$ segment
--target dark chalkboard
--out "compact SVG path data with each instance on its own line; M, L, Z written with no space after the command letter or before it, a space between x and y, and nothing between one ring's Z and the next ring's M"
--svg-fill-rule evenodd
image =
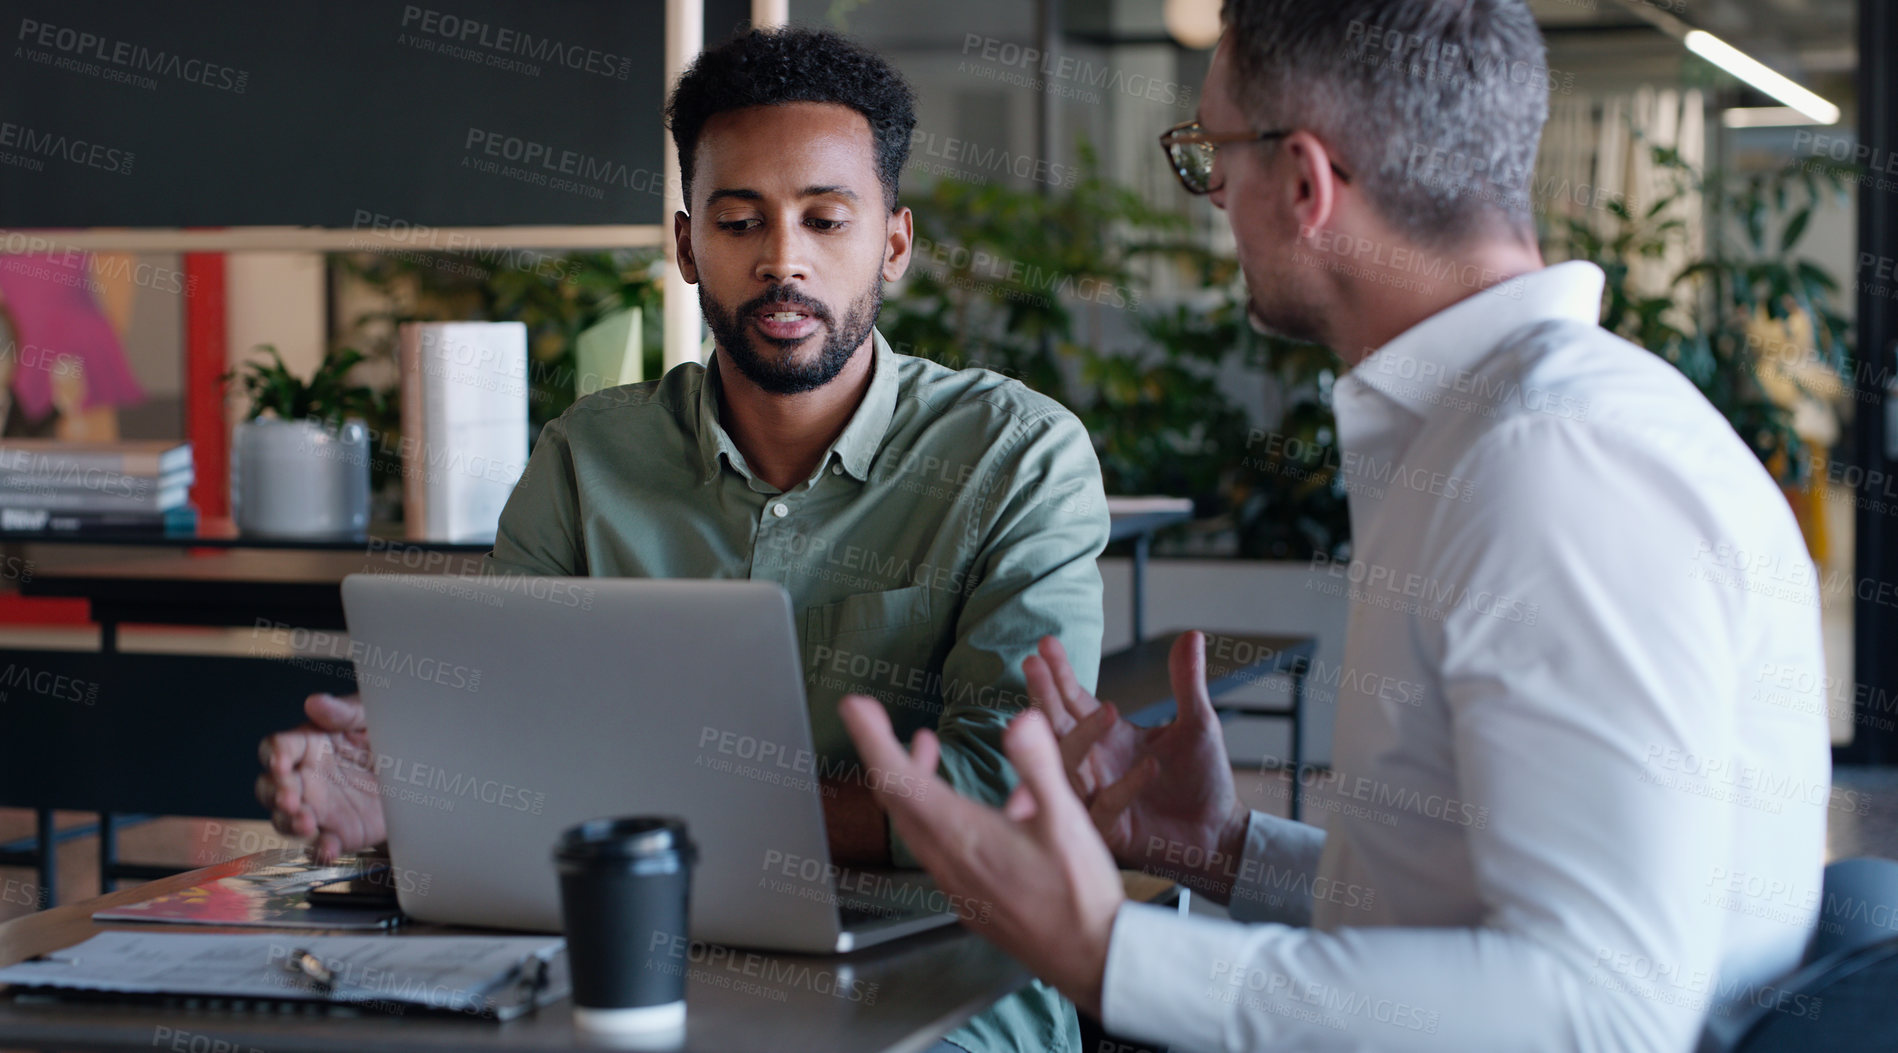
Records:
M0 0L0 27L8 39L0 58L0 227L300 225L355 229L381 222L445 226L659 223L661 217L664 0L189 0ZM746 0L707 0L706 44L724 40L747 18Z

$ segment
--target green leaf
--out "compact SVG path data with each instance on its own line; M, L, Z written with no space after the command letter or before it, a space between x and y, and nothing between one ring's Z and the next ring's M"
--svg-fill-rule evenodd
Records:
M1789 252L1803 234L1812 216L1812 206L1807 206L1794 214L1786 223L1781 234L1779 250L1782 254Z

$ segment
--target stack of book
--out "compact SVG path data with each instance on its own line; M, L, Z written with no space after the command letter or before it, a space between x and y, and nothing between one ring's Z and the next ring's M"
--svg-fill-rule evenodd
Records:
M0 438L0 535L30 533L139 534L195 534L198 511L188 503L188 491L194 477L191 444L173 441L69 442L49 439Z

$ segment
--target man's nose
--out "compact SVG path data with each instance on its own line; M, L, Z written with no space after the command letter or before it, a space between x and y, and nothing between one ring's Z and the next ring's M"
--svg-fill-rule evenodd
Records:
M810 280L813 275L807 250L808 243L795 227L787 229L781 225L764 239L763 250L755 268L754 276L761 281L781 283L797 280Z

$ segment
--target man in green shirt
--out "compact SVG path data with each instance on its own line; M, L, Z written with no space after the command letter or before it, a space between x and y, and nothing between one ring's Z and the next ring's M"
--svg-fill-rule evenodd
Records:
M941 774L962 793L999 804L1015 782L999 745L1008 718L1028 703L1020 665L1044 634L1058 636L1090 681L1098 662L1103 607L1096 563L1109 529L1098 465L1083 426L1058 404L998 375L896 355L874 327L885 281L900 278L908 265L914 223L896 193L914 122L910 89L883 60L831 33L790 30L751 33L703 55L680 81L668 109L690 211L674 218L680 270L698 287L716 351L707 367L679 366L658 381L610 389L581 400L545 428L502 517L484 572L540 575L741 578L779 581L791 595L803 655L815 746L827 772L855 771L855 752L836 711L846 693L880 697L903 736L929 726L943 742ZM316 695L305 706L312 723L266 740L259 794L280 827L331 853L380 842L383 826L358 701ZM1073 1006L1037 983L951 1033L948 1041L965 1050L1076 1051L1080 1041ZM859 778L825 778L822 805L837 863L916 865Z

